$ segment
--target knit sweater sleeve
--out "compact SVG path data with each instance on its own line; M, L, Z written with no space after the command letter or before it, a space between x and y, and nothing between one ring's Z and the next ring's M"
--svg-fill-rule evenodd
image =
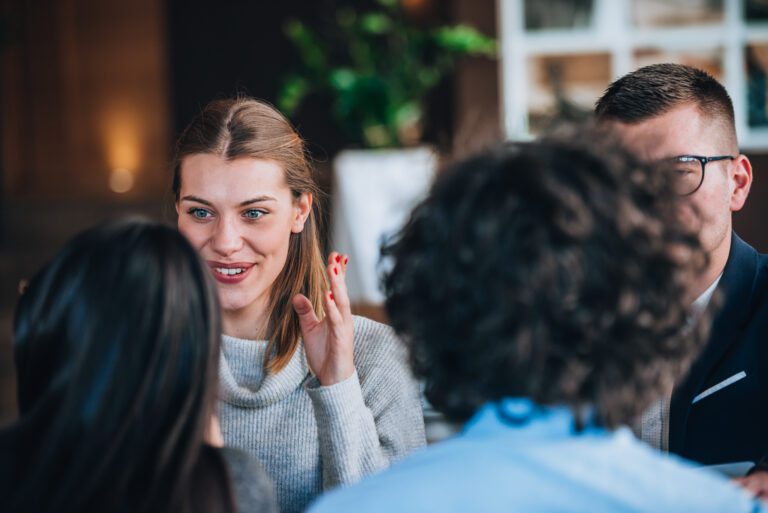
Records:
M322 465L323 488L327 490L336 486L353 483L365 476L387 467L392 461L409 453L425 444L424 426L418 385L408 368L405 349L389 327L363 318L355 317L355 373L346 380L331 386L321 386L315 378L309 380L305 387L312 402L317 425Z

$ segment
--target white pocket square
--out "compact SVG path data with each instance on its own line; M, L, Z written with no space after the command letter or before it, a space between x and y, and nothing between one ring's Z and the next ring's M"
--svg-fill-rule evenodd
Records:
M742 371L705 390L693 398L692 405L703 399L743 379L747 376L746 372Z

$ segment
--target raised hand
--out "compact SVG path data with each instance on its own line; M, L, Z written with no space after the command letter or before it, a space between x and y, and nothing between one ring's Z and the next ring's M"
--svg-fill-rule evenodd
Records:
M322 386L329 386L349 378L355 371L353 356L353 322L345 280L348 256L332 252L329 256L326 270L330 284L330 291L325 294L323 300L324 317L322 321L318 319L308 298L300 293L292 299L293 306L298 315L308 364Z
M746 476L734 479L735 483L741 486L753 495L764 500L768 498L768 471L764 470L758 470Z

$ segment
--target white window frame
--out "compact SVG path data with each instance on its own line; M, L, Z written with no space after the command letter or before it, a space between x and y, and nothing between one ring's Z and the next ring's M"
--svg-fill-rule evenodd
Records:
M608 53L611 58L611 81L632 71L634 49L651 47L671 51L700 50L704 48L723 48L723 82L733 100L736 117L736 127L741 149L749 151L768 151L768 127L750 128L747 123L746 103L747 99L744 49L747 44L768 42L768 23L748 24L744 21L742 10L743 0L724 0L724 14L722 22L685 27L636 28L631 24L631 0L594 0L592 26L578 29L549 29L526 32L524 28L524 0L497 0L501 55L500 73L503 128L507 139L526 140L532 137L528 129L528 62L531 57L589 53Z

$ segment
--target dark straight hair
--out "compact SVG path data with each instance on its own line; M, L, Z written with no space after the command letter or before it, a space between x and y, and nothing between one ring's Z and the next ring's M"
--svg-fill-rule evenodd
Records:
M173 228L144 221L119 221L89 230L74 238L31 282L18 303L14 323L14 347L21 418L0 436L4 464L3 486L9 486L3 498L13 511L100 512L233 511L234 507L224 464L218 452L204 445L204 435L215 403L220 333L220 319L216 291L195 249Z

